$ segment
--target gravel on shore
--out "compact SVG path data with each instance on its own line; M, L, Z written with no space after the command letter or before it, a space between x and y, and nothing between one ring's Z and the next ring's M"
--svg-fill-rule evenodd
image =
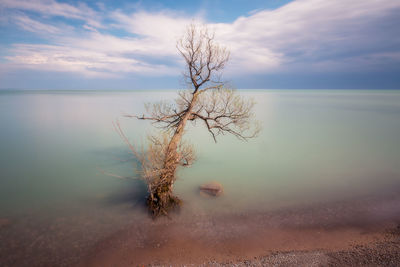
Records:
M194 266L203 267L245 267L278 266L282 267L297 266L311 267L318 266L394 266L392 267L400 266L400 223L395 229L391 230L386 234L385 239L372 244L354 246L352 249L333 252L325 251L304 251L280 252L272 253L268 255L245 260L222 262L211 261L200 264L185 264L181 266L190 267ZM152 264L147 266L155 267L170 266L178 266L176 265L154 265Z

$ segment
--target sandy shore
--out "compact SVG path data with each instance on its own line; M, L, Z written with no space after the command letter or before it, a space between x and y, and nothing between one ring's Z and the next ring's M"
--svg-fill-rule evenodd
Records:
M105 208L78 213L74 212L74 216L52 217L29 215L19 218L3 220L0 229L0 266L275 266L366 266L400 266L400 242L399 238L400 210L400 196L395 194L378 197L359 198L333 203L325 203L268 211L258 211L234 214L222 211L217 214L184 207L181 213L172 215L171 219L163 218L153 221L142 211L132 213L132 208L126 207L120 210Z
M344 266L348 265L395 266L400 265L399 218L399 203L397 198L384 200L368 199L348 202L326 204L303 208L296 208L267 213L253 213L218 216L192 215L184 219L178 215L169 220L163 219L155 221L149 220L144 224L131 226L99 242L81 262L79 266L271 266L275 265L284 266Z
M328 231L312 229L305 231L271 231L268 235L265 231L257 237L253 236L244 238L213 242L209 241L175 237L172 239L162 235L163 241L158 238L153 239L154 243L149 243L141 247L137 239L132 239L131 235L114 239L101 244L90 257L81 262L80 266L278 266L395 266L400 266L400 234L391 234L394 228L384 230L368 232L361 232L355 229L343 229L332 231Z

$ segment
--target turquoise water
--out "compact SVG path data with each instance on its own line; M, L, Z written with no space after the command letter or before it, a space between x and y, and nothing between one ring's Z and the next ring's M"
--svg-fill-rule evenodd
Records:
M190 126L185 137L195 145L198 161L190 168L181 170L175 191L191 208L214 209L234 212L255 207L268 209L295 204L340 199L357 195L374 194L397 185L400 181L400 92L392 91L261 90L240 92L257 100L256 114L263 126L260 137L244 143L230 136L221 136L216 144L201 125ZM80 208L110 194L118 195L119 190L143 196L143 184L132 182L135 188L129 189L132 183L102 174L99 169L122 176L136 177L134 159L112 127L112 122L118 119L133 143L140 146L146 139L146 133L153 131L151 125L146 122L123 118L122 114L141 114L144 110L143 104L147 102L174 99L175 91L107 92L94 92L27 91L23 92L0 92L1 149L0 214L5 215L45 209L50 211L67 210L75 206ZM214 180L222 183L225 189L225 196L215 201L201 198L196 190L201 183Z
M152 132L153 128L150 123L122 117L123 113L140 114L144 111L144 103L160 100L172 100L177 96L175 91L105 92L101 91L0 91L0 98L0 170L0 219L10 220L11 226L0 228L0 234L5 250L0 245L0 255L15 255L26 258L27 265L42 251L56 250L60 259L72 259L97 241L135 221L146 220L147 216L143 203L146 193L143 183L134 179L122 179L102 174L101 170L123 177L137 178L135 159L113 129L112 122L118 119L126 134L135 145L139 146L146 141L146 134ZM338 201L361 197L376 196L399 192L400 186L400 91L293 90L244 90L239 92L256 100L256 114L263 127L260 137L243 143L231 136L221 136L216 145L201 124L189 126L185 137L194 144L198 158L193 166L178 172L179 178L175 185L175 193L185 201L181 215L239 213L250 211L265 212L282 208ZM224 195L216 199L201 197L197 187L209 181L219 181L224 187ZM34 250L38 240L43 240L41 246Z

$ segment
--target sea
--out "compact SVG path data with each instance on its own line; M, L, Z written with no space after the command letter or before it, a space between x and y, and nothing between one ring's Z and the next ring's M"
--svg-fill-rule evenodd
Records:
M151 123L124 116L145 114L145 104L161 101L171 102L178 97L178 90L106 91L1 90L0 97L0 255L6 265L69 265L75 263L99 241L131 224L149 220L145 205L146 187L140 177L140 164L113 127L118 122L131 143L139 150L146 148L147 136L161 131ZM188 125L183 139L193 144L197 159L191 167L178 169L174 192L184 203L179 214L173 215L175 220L199 214L210 217L224 215L273 212L277 210L363 198L369 198L398 194L400 187L400 91L392 90L237 90L243 97L255 99L254 114L263 127L258 137L244 141L229 135L219 135L216 143L201 122ZM212 181L220 183L223 187L223 195L216 198L200 195L199 186Z

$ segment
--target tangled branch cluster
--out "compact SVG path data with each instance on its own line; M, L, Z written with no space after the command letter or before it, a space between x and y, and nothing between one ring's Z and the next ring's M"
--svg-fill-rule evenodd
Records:
M170 135L167 131L160 135L148 135L148 145L146 150L142 146L139 152L129 140L121 128L119 121L115 121L113 124L115 131L119 134L121 138L127 145L132 153L139 161L142 167L138 169L140 176L147 184L149 194L154 193L158 186L166 182L159 178L168 171L165 167L165 159L168 146L170 139ZM182 140L177 148L178 160L177 164L183 166L190 166L195 160L195 153L192 145Z
M222 84L220 77L221 73L220 72L225 66L229 59L230 54L228 50L224 47L219 46L214 39L214 34L210 34L207 28L201 28L199 29L193 24L188 27L185 35L177 43L177 48L180 53L186 62L187 70L183 73L186 83L195 90L192 92L195 93L204 85L209 83L214 84Z
M198 98L190 114L189 120L193 122L200 121L204 122L207 129L212 136L215 142L217 142L217 136L221 134L224 135L228 133L233 135L242 140L246 140L254 137L260 132L260 126L258 122L254 120L254 113L252 112L255 102L251 99L247 99L237 93L232 89L218 88L208 90L200 90ZM179 92L179 98L173 103L168 104L164 102L155 103L151 105L147 105L147 110L150 116L136 116L126 115L129 117L135 117L139 119L151 120L155 126L167 130L175 128L180 122L183 115L187 112L189 106L192 101L193 95L189 90Z

